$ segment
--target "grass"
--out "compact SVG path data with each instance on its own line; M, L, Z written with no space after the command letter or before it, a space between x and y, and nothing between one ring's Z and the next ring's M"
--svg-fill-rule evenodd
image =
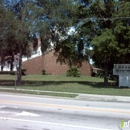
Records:
M120 88L114 84L116 83L112 81L109 81L110 84L107 86L104 85L103 80L102 78L92 77L88 76L74 77L67 77L64 75L26 75L28 76L23 76L22 81L23 79L23 85L21 86L17 86L17 88L22 89L36 90L51 91L65 92L76 93L92 94L111 95L126 96L130 96L130 89L128 88ZM10 88L14 88L14 79L16 78L15 76L5 75L0 75L0 81L2 86ZM72 97L77 95L71 95L67 94L69 95L64 95L63 96ZM53 93L53 94L57 96L57 95L61 96L63 95L62 94ZM47 95L47 93L46 93L42 93L40 94ZM51 95L52 93L48 93L48 95Z
M43 92L29 91L21 90L9 90L3 89L2 92L6 92L17 93L28 94L41 95L52 96L63 97L67 97L74 98L79 95L75 94L71 94L59 93Z

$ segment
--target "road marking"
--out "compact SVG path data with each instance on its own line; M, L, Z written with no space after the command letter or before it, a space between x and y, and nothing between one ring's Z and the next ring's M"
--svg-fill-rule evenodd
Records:
M23 112L15 114L15 116L28 116L39 117L41 115L34 114L29 112L23 111Z
M94 111L106 112L121 113L126 114L130 114L130 111L121 110L111 109L98 108L88 107L83 107L73 106L63 105L49 104L38 103L30 102L26 102L14 101L4 100L0 100L1 103L8 104L6 103L11 104L15 104L19 105L17 104L21 105L34 106L50 107L52 108L56 108L71 109L79 110Z
M112 130L110 129L98 128L83 126L81 126L77 125L79 126L75 125L64 124L56 123L47 122L37 121L30 120L18 119L12 118L0 117L1 120L8 120L15 121L26 122L33 123L44 124L49 125L62 126L67 127L78 128L83 129L96 130Z
M20 113L16 112L4 111L0 111L1 114L13 114L13 116L29 116L36 117L40 117L40 115L28 112L24 111L23 111Z

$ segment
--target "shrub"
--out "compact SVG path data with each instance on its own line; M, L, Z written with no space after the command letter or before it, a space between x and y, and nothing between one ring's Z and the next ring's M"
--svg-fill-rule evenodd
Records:
M46 70L43 69L42 71L42 75L46 75Z
M80 77L81 76L81 72L77 69L78 68L74 66L70 69L68 71L67 69L66 76L76 77Z
M96 77L96 73L94 72L92 72L91 76L94 77Z
M15 75L15 71L0 71L0 74L4 74ZM22 69L21 72L22 70L22 75L27 75L25 73L26 69Z
M26 69L22 69L21 72L22 70L22 75L26 75L25 71L26 73Z
M14 75L16 73L13 71L0 71L0 74L9 74Z

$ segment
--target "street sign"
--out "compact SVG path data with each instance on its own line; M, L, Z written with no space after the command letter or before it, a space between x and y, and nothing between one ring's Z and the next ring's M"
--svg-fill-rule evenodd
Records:
M124 87L125 86L130 87L130 64L114 64L113 75L119 75L119 87Z
M114 64L113 74L116 75L130 75L130 64Z
M19 54L15 55L14 56L14 63L17 67L19 64Z

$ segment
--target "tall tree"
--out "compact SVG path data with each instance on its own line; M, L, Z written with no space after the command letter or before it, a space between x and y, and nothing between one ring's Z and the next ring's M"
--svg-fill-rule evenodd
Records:
M10 26L8 26L5 31L5 35L10 40L6 40L6 44L8 42L9 44L13 45L11 49L14 53L15 54L19 53L18 77L17 82L18 80L18 85L21 84L21 78L22 56L28 52L29 48L29 41L32 40L32 36L33 34L37 34L40 36L42 45L42 49L43 53L47 50L46 49L50 47L50 42L53 42L57 46L60 40L58 40L64 36L66 36L70 26L72 26L71 22L73 18L75 4L75 0L66 0L68 1L60 0L43 0L45 1L38 0L32 1L34 0L11 0L7 1L2 0L4 7L12 14L6 13L12 18L8 20ZM15 42L13 43L11 39L11 37L13 37ZM7 31L8 29L7 29L8 27L10 31Z
M23 55L27 55L29 48L29 44L30 36L32 32L31 26L33 21L30 24L29 17L30 13L29 12L31 11L32 3L30 3L27 1L22 0L20 1L15 1L15 2L12 0L13 1L8 1L8 3L5 2L7 1L3 1L4 8L6 13L6 17L3 20L4 25L2 29L3 31L1 35L2 37L1 38L4 44L7 48L5 50L8 55L10 51L13 56L19 53L19 64L17 70L18 68L18 77L17 81L18 85L21 84L21 78L22 74L21 76L22 61L22 57Z
M12 45L11 47L7 42L8 40L10 41L12 40L13 42L13 39L10 34L11 30L13 30L13 28L11 28L13 21L12 16L13 18L13 13L12 13L6 8L2 2L1 0L0 3L1 1L0 10L0 46L1 50L0 48L1 63L1 69L2 71L5 63L5 56L6 56L10 53L11 55L11 49ZM11 64L11 70L12 68L12 62ZM10 22L8 21L12 21L12 23Z
M80 12L81 12L79 16L82 20L81 24L80 29L86 36L88 41L86 42L91 45L93 49L90 54L91 57L95 63L97 67L102 67L104 70L104 83L108 85L108 72L113 69L113 64L116 63L129 63L129 59L130 41L129 36L130 38L130 29L129 31L130 25L130 7L129 9L130 3L126 0L117 1L115 0L94 0L96 1L90 0L81 0L82 4L81 5Z
M65 0L67 1L61 0L54 0L56 1L51 0L47 0L43 1L37 0L36 2L37 6L41 8L42 12L43 13L39 13L40 19L40 21L36 24L39 26L38 30L41 40L42 50L43 54L47 49L51 47L51 43L53 43L53 46L55 50L55 54L57 57L57 62L63 63L63 62L68 64L71 68L72 64L74 64L79 63L79 59L77 56L78 52L77 54L76 45L78 49L77 42L82 41L75 36L77 35L74 35L70 37L68 34L69 31L71 27L77 24L77 20L78 22L77 16L79 5L77 0ZM81 50L81 45L79 45L80 47Z
M129 41L130 33L130 24L129 22L130 18L130 14L128 13L130 10L129 8L130 4L129 2L123 1L119 2L115 1L111 1L109 0L104 3L106 8L105 12L107 13L106 17L103 17L104 15L102 17L99 24L98 23L99 30L98 28L96 36L92 39L91 43L93 46L93 53L92 57L97 65L103 66L104 70L104 83L107 84L108 84L108 71L112 70L113 68L113 64L118 63L129 63L130 61L128 57L130 56L129 52L130 46L130 39Z

